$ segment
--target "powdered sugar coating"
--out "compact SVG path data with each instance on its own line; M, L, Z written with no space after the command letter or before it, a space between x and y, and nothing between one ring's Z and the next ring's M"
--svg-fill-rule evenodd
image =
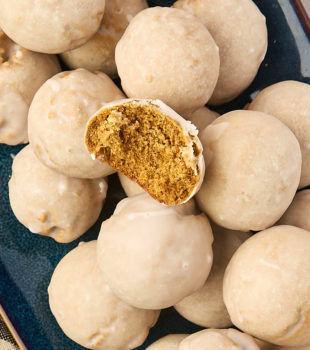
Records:
M107 182L103 179L94 179L92 180L67 177L52 170L41 163L36 157L30 146L26 146L23 150L18 153L13 162L12 176L9 182L9 188L10 202L12 209L18 220L32 232L38 234L49 236L59 242L64 243L71 242L87 231L96 221L101 211L106 196L107 188Z
M23 48L16 44L5 35L0 28L0 82L1 86L0 93L0 143L5 143L9 145L15 145L28 142L27 121L29 107L34 95L43 83L52 76L60 71L60 67L57 59L55 56L36 53Z
M85 131L85 127L90 116L103 105L107 102L124 97L123 95L110 78L103 73L98 72L92 73L83 69L78 70L65 72L60 73L45 83L36 94L29 111L29 122L28 129L30 142L38 158L47 166L68 176L80 178L96 178L106 176L114 172L114 170L106 164L93 160L85 148L83 136Z
M45 53L60 53L77 47L85 43L98 29L104 13L105 4L105 0L81 0L75 4L68 1L56 0L52 1L42 0L12 0L8 1L4 0L0 0L0 5L1 9L0 18L1 25L5 33L16 42L20 45L30 50Z
M141 98L160 99L179 113L193 112L204 105L210 97L217 81L219 69L219 56L217 46L208 31L198 19L182 10L170 8L154 7L140 12L130 23L116 48L116 62L123 89L128 97Z

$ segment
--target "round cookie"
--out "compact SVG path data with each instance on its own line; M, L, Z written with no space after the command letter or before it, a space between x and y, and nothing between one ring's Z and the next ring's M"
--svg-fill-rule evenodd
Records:
M50 308L59 325L67 336L79 344L89 349L103 350L110 349L116 350L133 349L142 344L147 336L151 327L157 322L159 311L137 309L126 304L117 298L103 279L96 260L96 241L91 241L80 245L68 253L58 264L53 274L48 290Z
M20 45L30 50L50 54L60 53L77 47L85 43L98 29L104 13L105 0L80 0L75 5L69 1L56 0L52 1L40 0L33 1L31 0L0 0L0 8L1 6L0 19L1 27L10 38Z
M232 326L232 324L223 299L223 282L225 270L233 254L244 241L250 237L249 233L227 230L212 223L212 229L214 237L213 250L213 263L211 271L205 284L201 289L191 295L190 295L174 306L175 308L183 317L192 322L206 328L224 328Z
M105 8L105 12L98 32L93 36L83 45L73 50L68 51L60 55L65 62L71 69L84 68L93 71L98 70L107 74L112 78L117 77L117 70L115 60L115 48L117 43L120 39L132 18L139 12L148 7L146 0L107 0Z
M181 341L189 335L186 334L170 334L158 340L146 348L146 350L178 350L178 347Z
M211 35L201 22L193 15L182 10L164 7L153 7L140 12L130 23L116 48L116 63L123 89L128 97L139 98L159 99L181 114L192 112L205 105L212 93L218 78L219 66L219 56L218 49Z
M176 205L186 202L196 194L203 180L205 168L201 145L196 127L192 123L188 122L160 100L134 99L124 99L106 104L94 114L88 122L85 135L85 144L92 157L108 164L116 170L127 176L138 184L155 199L167 205Z
M274 344L290 346L303 346L310 345L310 335L309 331L310 323L309 301L310 285L310 263L309 259L310 249L310 237L309 232L296 227L283 225L273 227L255 234L242 245L233 256L226 270L223 289L224 301L233 323L238 328L254 336Z
M195 333L185 338L180 344L178 350L198 350L205 349L236 350L234 349L243 350L258 350L260 349L256 342L254 338L247 334L241 332L234 329L207 329Z
M295 197L290 205L287 210L280 219L277 224L282 225L289 225L294 226L310 231L310 219L309 215L310 209L310 189L304 190L296 193Z
M38 158L47 166L55 170L68 176L80 178L96 178L106 176L115 171L108 165L92 159L84 145L84 135L87 122L91 115L95 112L104 104L113 100L123 98L123 95L110 78L103 73L98 72L92 73L83 69L79 69L72 71L62 72L45 82L36 94L30 107L28 128L29 140Z
M128 197L134 196L145 192L143 188L133 181L126 176L121 173L118 173L119 179L121 183L123 189Z
M27 124L28 112L29 107L34 95L41 85L48 79L60 71L60 67L57 58L54 56L35 53L21 47L8 38L0 28L0 82L1 86L0 95L0 143L5 143L9 145L15 145L28 142Z
M173 305L202 287L210 271L212 263L212 246L213 236L207 217L202 214L197 215L193 199L182 206L167 207L154 200L146 194L142 194L124 199L118 204L112 217L103 222L99 236L97 253L98 261L103 273L104 278L117 296L129 304L143 309L162 309Z
M287 126L294 133L300 144L302 155L302 164L301 177L299 187L300 188L310 185L310 85L305 83L294 81L284 81L270 86L262 90L254 99L249 106L249 110L260 111L274 116Z
M190 121L196 126L199 131L199 133L215 120L215 119L221 115L211 110L206 107L201 107L201 108L192 113L186 114L184 118Z
M50 237L61 243L67 243L73 241L87 231L96 221L102 209L107 190L107 182L103 179L78 179L65 176L48 168L39 161L30 146L26 146L23 150L18 153L14 159L12 169L12 176L9 182L9 191L10 203L13 211L18 220L32 232Z
M224 0L178 0L173 6L190 12L199 18L210 32L219 48L220 56L220 72L216 87L208 103L214 105L222 104L230 101L236 97L251 84L257 73L259 67L265 56L267 48L267 35L266 20L253 1L249 0L228 1Z
M206 168L204 181L196 197L199 206L208 216L220 226L235 230L246 231L252 230L256 231L264 229L274 224L286 210L293 199L300 179L301 163L301 154L299 145L295 136L285 125L275 118L261 112L238 110L226 114L220 117L206 128L200 135L200 139L203 145Z

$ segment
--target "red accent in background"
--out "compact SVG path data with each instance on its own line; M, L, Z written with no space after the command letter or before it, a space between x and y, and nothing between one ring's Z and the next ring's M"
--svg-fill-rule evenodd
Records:
M308 35L309 39L310 37L310 14L308 13L307 12L301 1L302 0L293 0L294 5L296 9L298 15L303 24L305 30Z

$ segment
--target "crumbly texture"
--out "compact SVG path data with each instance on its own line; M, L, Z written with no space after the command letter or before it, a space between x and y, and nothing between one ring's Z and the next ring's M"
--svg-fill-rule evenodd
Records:
M200 170L197 164L197 158L201 151L195 141L195 137L185 133L183 127L176 121L160 112L154 105L138 105L129 101L128 103L101 110L89 123L86 136L86 144L90 153L95 154L96 158L107 163L118 171L123 173L142 187L155 199L168 205L174 205L182 203L191 195L200 180Z

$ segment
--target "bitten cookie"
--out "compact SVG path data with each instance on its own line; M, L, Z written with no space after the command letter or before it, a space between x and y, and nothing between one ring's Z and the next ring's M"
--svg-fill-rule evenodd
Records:
M198 190L204 177L204 164L201 144L197 136L198 132L194 125L185 120L165 104L158 100L125 99L120 101L113 102L105 105L92 116L88 123L85 138L85 143L89 152L94 158L105 162L137 183L155 199L167 205L175 205L188 201Z

